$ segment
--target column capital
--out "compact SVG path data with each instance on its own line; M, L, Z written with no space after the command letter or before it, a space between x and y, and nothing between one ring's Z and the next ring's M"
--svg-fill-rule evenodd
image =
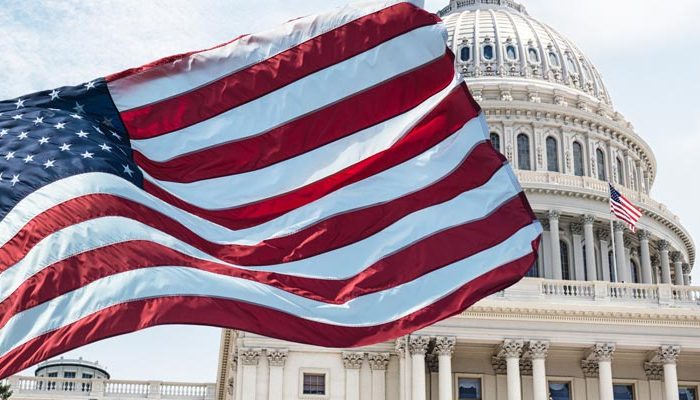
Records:
M551 221L558 221L561 215L560 211L556 210L549 210L546 215L547 215L547 218Z
M633 243L631 238L629 236L625 236L623 242L625 248L631 248Z
M653 254L652 256L651 254L650 260L654 268L658 268L658 264L660 263L660 258L658 254Z
M288 352L287 350L277 349L267 349L267 355L268 361L270 366L280 366L280 367L284 366L287 358Z
M551 227L548 219L540 219L539 221L542 226L544 231L550 231Z
M609 241L610 237L610 230L608 229L598 229L597 234L600 240L607 241Z
M644 363L644 369L648 380L663 380L663 364L659 362L649 361Z
M572 223L570 226L571 232L574 236L575 235L581 236L583 233L583 225L579 223Z
M408 341L406 337L401 337L396 339L395 344L395 351L399 356L403 356L405 355L407 350L408 350Z
M672 251L670 254L671 259L674 263L681 262L682 262L682 253L679 251Z
M616 347L614 343L596 343L590 350L590 356L593 360L598 362L605 361L611 361Z
M581 368L583 372L585 378L599 378L599 369L598 362L593 360L583 359L585 360L581 360Z
M538 341L530 341L528 344L528 351L530 355L533 359L542 359L546 358L548 351L550 345L548 341L536 340Z
M262 352L260 349L240 348L238 353L239 355L239 359L241 360L241 364L246 365L258 365L260 356Z
M371 370L386 370L388 366L390 359L390 353L368 353L368 359Z
M659 251L668 251L670 247L670 245L668 241L664 240L660 240L657 242Z
M588 225L592 226L593 225L595 221L595 217L587 214L588 215L583 215L581 218L581 222L584 226Z
M499 347L497 351L498 356L508 358L519 358L522 354L523 349L524 345L524 341L520 339L506 339Z
M344 367L347 369L360 369L364 361L364 353L360 352L343 352L341 356L343 361Z
M658 348L657 353L658 359L664 364L676 364L678 357L680 353L680 346L670 345L663 345Z
M649 231L645 230L638 230L637 232L637 236L640 241L647 241L651 238L651 234Z
M691 268L689 264L688 263L684 263L682 266L682 270L684 274L690 274L691 272Z
M614 221L613 223L613 227L615 232L624 232L624 231L626 227L624 223L618 221Z
M409 343L409 349L411 354L425 355L430 341L430 337L426 336L411 336Z
M491 362L492 360L492 367L494 371L495 374L499 375L503 375L507 373L507 366L505 358L497 356L493 356Z
M439 355L445 355L450 356L453 354L456 341L456 337L437 337L435 343L435 352Z

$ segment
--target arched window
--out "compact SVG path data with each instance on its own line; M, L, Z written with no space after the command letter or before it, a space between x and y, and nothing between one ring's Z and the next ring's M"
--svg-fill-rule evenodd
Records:
M537 49L531 47L531 48L528 49L528 55L530 62L535 63L539 63L540 61L539 57L539 53Z
M558 149L557 143L556 139L550 136L546 139L547 159L547 165L548 171L553 172L559 172Z
M605 157L603 152L601 149L597 149L596 152L597 169L598 179L602 181L606 181L607 179L606 172Z
M578 71L575 63L571 56L567 56L567 61L570 72L577 73Z
M616 182L621 185L624 185L624 178L623 180L624 173L623 164L622 160L618 157L617 159L616 157L616 162L617 172L615 178Z
M638 190L637 185L638 187L639 177L638 171L636 167L632 167L633 177L633 179L630 186L635 190Z
M561 257L562 279L567 280L571 280L569 257L569 251L568 244L564 241L560 241Z
M519 169L524 170L531 170L530 153L530 148L529 137L524 134L519 134L517 137L518 166Z
M500 141L500 137L498 133L492 132L490 134L490 140L492 145L497 151L501 151Z
M517 51L515 46L511 44L510 44L506 46L506 55L508 59L513 61L517 59Z
M583 148L581 144L577 141L573 143L573 151L574 173L577 176L584 176Z
M609 251L608 256L609 274L610 280L611 282L615 282L615 276L616 278L615 269L615 262L612 251Z
M583 75L586 81L589 82L591 81L591 76L588 67L584 64L582 62L582 69Z
M560 65L558 57L554 52L550 52L549 55L550 64L553 66L558 67L560 66Z
M471 47L469 46L465 46L460 49L460 57L461 61L466 62L470 61L471 59Z
M492 60L494 57L494 46L491 44L487 44L482 46L483 58L486 60Z
M630 264L631 274L630 274L632 281L632 283L640 283L641 281L639 277L639 272L637 263L633 260L630 260Z

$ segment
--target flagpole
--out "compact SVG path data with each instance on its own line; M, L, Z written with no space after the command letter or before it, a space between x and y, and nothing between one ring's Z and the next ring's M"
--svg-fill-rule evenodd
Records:
M609 199L610 225L610 229L612 248L613 255L612 259L613 259L612 277L612 282L617 282L617 263L616 254L615 239L613 219L615 217L612 211L612 200L610 190L609 191ZM609 182L609 188L611 185Z

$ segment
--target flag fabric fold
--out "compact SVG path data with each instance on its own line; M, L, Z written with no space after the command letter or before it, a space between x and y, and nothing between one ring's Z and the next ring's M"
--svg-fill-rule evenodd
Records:
M396 338L456 314L482 298L517 282L535 262L541 229L507 161L489 144L484 116L456 70L440 19L409 1L386 1L350 6L324 14L297 19L264 33L244 36L210 49L177 55L76 86L58 88L0 102L0 379L62 352L99 340L161 324L197 324L239 329L287 340L333 347L359 346Z
M642 212L630 201L625 197L609 182L610 196L610 202L611 212L613 215L626 223L632 232L636 232L636 224L642 216Z

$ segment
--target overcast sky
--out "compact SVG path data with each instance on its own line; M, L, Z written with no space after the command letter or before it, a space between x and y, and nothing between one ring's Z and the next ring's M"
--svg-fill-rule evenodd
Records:
M239 35L270 27L293 18L344 4L348 0L222 0L178 1L172 0L128 1L120 0L93 2L74 0L49 1L3 0L0 15L0 98L9 98L62 85L75 84L176 53L208 47ZM652 194L677 214L696 239L700 237L700 213L697 208L700 191L695 173L700 173L700 116L697 97L700 92L700 80L697 73L700 56L700 28L695 17L700 14L700 0L676 0L672 6L649 0L589 0L585 1L524 0L530 14L571 38L596 64L610 92L616 108L633 123L637 131L654 149L658 163L658 175ZM97 343L72 352L66 356L98 360L118 379L150 379L188 381L215 381L220 331L210 327L159 327ZM448 0L426 0L426 8L434 12L447 4ZM700 267L693 278L700 283Z

